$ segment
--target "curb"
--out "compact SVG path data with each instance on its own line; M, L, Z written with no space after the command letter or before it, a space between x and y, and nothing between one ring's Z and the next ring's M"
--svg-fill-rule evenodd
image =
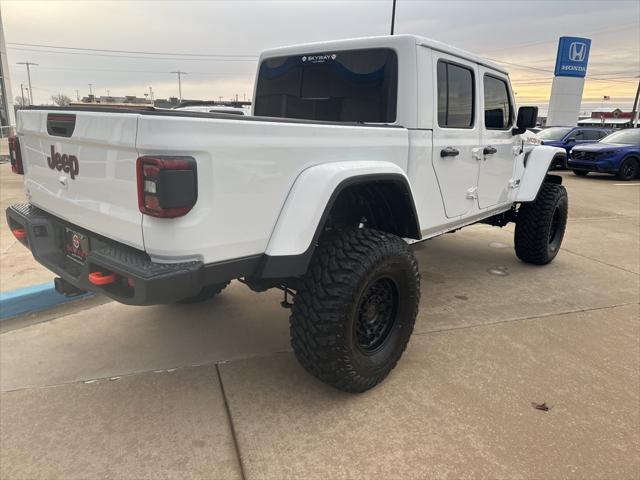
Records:
M53 281L46 283L18 289L6 292L0 292L0 321L28 313L32 313L42 311L64 303L75 301L95 295L93 292L87 292L83 294L71 297L67 297L57 292L54 287Z

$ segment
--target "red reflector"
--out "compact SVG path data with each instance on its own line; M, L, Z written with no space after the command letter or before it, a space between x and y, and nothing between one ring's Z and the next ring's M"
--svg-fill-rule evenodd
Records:
M24 239L27 237L27 233L26 229L20 228L16 229L13 229L12 232L14 236L18 239Z
M161 209L158 198L157 197L153 195L145 194L145 200L144 204L147 209L157 211L161 210Z
M89 282L99 286L111 284L115 282L117 278L117 275L113 273L109 274L106 274L102 272L93 272L88 275Z

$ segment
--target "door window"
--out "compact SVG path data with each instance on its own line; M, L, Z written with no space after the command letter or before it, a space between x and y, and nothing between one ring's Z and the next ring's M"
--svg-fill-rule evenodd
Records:
M584 140L586 139L585 135L585 131L581 130L576 130L566 139L568 140L572 140L579 141Z
M443 61L439 61L437 65L438 116L438 125L443 128L471 128L473 125L474 113L474 77L471 69L455 64Z
M508 84L504 80L488 75L484 75L484 116L486 129L508 129L511 125L513 116Z
M601 133L599 130L586 130L585 133L584 140L589 140L594 141L598 140L602 138Z

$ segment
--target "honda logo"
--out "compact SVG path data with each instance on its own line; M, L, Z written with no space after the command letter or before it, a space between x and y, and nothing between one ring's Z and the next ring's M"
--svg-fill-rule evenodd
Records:
M572 42L569 47L569 57L570 61L577 62L583 62L585 59L587 51L587 47L586 43L580 42Z

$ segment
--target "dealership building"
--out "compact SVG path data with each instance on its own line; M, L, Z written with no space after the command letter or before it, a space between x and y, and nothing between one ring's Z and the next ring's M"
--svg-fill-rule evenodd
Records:
M599 108L592 110L590 118L583 118L578 121L578 126L596 126L612 128L628 128L632 127L633 120L632 116L632 112L624 112L619 108L612 107L608 108Z

